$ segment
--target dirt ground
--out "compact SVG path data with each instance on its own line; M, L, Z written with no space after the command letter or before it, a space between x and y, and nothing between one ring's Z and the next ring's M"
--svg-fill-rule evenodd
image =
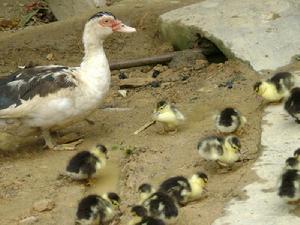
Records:
M54 152L43 149L41 140L37 137L25 140L7 136L1 138L0 167L0 224L7 225L16 224L25 217L34 216L38 218L37 224L45 225L74 224L75 211L79 200L88 193L102 193L106 191L115 191L121 194L123 215L120 224L125 224L128 220L128 205L134 204L137 199L137 187L144 182L149 182L155 185L167 177L177 175L190 175L197 171L204 171L209 176L208 191L202 200L188 205L180 209L180 218L177 225L209 225L218 217L222 215L225 205L234 197L242 199L247 197L240 189L257 178L250 168L259 154L261 112L258 108L259 102L253 93L252 86L259 76L246 65L237 61L229 60L224 63L209 63L204 60L199 60L192 65L175 69L165 67L157 78L161 86L156 88L150 86L128 89L127 97L123 97L118 94L120 81L118 77L119 71L113 71L111 90L102 108L96 111L89 119L95 121L94 125L83 122L67 128L62 132L79 132L85 136L85 142L79 146L78 150L86 149L97 143L102 143L110 149L110 159L107 167L95 184L90 187L60 179L59 175L74 152ZM17 65L23 65L31 61L38 64L50 64L79 65L82 55L81 34L86 15L77 18L41 26L31 27L14 33L6 32L0 33L0 73L5 74L16 69ZM123 4L116 3L108 9L131 25L138 28L137 35L113 35L105 44L107 54L110 61L114 61L158 54L172 50L171 46L160 38L157 28L157 16L164 12L195 1L165 1L159 4L155 1L145 1L145 4L135 4L136 1L122 0L133 3L134 13L129 11ZM202 160L196 150L197 141L204 136L216 133L212 118L214 112L226 106L236 106L247 118L248 122L243 135L241 135L243 157L251 159L236 166L233 171L223 174L218 173L216 165ZM166 99L175 103L188 119L176 134L161 134L161 127L156 125L137 135L132 133L149 120L156 102L162 99ZM151 77L153 67L144 67L124 70L130 78L140 78ZM43 212L33 211L33 203L48 198L55 203L54 208ZM233 86L230 90L223 84L233 79ZM50 62L45 57L51 52L55 58ZM129 148L133 154L126 154ZM118 107L124 110L113 110Z

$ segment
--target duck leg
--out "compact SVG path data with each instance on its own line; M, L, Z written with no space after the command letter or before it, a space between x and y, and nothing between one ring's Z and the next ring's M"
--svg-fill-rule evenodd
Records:
M47 147L50 149L55 150L75 150L77 145L81 144L83 141L83 139L80 139L71 143L66 144L62 144L58 145L53 139L51 135L49 130L43 130L42 133L44 139Z

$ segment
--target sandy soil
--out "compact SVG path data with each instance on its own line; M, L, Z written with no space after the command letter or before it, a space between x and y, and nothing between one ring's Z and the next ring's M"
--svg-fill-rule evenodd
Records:
M73 224L77 202L87 193L101 193L105 191L116 191L121 194L123 215L121 224L127 224L127 204L134 204L137 199L136 188L143 182L149 182L155 185L169 176L182 174L189 175L196 171L205 171L209 177L208 191L203 200L190 204L182 209L178 225L209 225L222 214L225 204L234 197L242 199L247 197L240 189L257 178L250 168L259 153L261 111L257 109L259 102L254 96L252 85L259 77L245 64L232 60L223 63L217 64L200 61L196 65L177 69L168 68L158 76L161 86L155 89L150 86L132 89L128 89L128 95L125 99L118 94L119 86L118 71L113 72L111 90L104 104L106 107L129 108L125 111L112 111L100 109L89 118L95 122L95 126L84 122L65 129L64 132L79 132L85 135L85 142L79 146L78 150L86 149L97 143L104 143L110 150L110 159L108 167L94 185L90 187L58 178L59 173L64 169L67 161L75 152L53 152L43 149L41 141L37 138L18 141L27 143L15 150L16 143L15 138L7 137L0 154L0 224L16 224L23 218L33 215L39 218L37 224L47 225L62 224L66 225ZM15 69L17 65L22 65L32 61L39 64L56 63L70 65L78 64L82 56L80 40L85 16L43 26L32 27L15 33L0 33L0 72L4 74ZM131 13L123 4L115 4L109 9L140 31L134 35L115 35L106 42L107 55L111 61L151 55L172 50L171 46L161 40L157 32L156 22L157 16L161 13L194 1L179 1L175 4L169 1L159 4L155 1L145 1L145 4L134 4L135 13ZM252 159L236 166L233 171L225 174L218 173L216 166L201 159L196 150L197 140L206 135L215 134L212 117L215 111L226 106L235 106L247 117L248 123L244 133L241 137L244 157ZM187 117L187 121L176 134L160 134L161 128L155 125L137 136L132 133L150 119L155 103L162 99L166 99L175 102L178 107ZM39 213L32 209L34 202L47 198L55 202L55 207L51 210ZM124 70L128 76L134 78L151 76L152 67ZM232 90L221 86L229 80L234 80ZM54 53L54 60L49 62L45 57L50 53ZM126 155L126 149L134 150L132 155Z

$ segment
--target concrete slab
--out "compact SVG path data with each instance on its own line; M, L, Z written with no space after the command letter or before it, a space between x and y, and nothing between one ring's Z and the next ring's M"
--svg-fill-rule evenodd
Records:
M235 57L249 63L256 71L269 70L275 70L290 63L292 57L300 52L300 1L298 0L229 0L207 0L202 2L168 12L160 16L160 28L164 37L172 42L177 48L182 49L190 47L197 38L196 33L200 34L215 43L222 52L229 58Z
M300 127L284 110L282 105L278 105L276 106L270 106L266 108L263 120L261 142L263 147L261 156L257 162L255 163L253 168L261 179L262 180L251 184L245 187L248 199L244 201L232 200L225 209L225 215L214 222L213 225L222 225L226 224L235 225L250 225L254 224L261 225L282 225L287 224L292 225L296 225L300 224L300 218L291 212L295 209L295 207L287 204L277 196L278 180L286 159L293 155L294 150L300 147L300 142L299 131ZM297 83L299 87L300 81L300 76L297 76ZM300 75L300 71L294 72L299 75Z

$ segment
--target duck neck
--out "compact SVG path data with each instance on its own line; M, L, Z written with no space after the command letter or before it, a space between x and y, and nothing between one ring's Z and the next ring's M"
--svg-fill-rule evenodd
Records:
M104 41L102 40L91 32L90 33L89 28L85 28L85 29L83 37L84 51L84 55L83 60L80 66L83 75L84 74L89 76L97 77L106 75L110 75L109 65L104 51L103 44Z

